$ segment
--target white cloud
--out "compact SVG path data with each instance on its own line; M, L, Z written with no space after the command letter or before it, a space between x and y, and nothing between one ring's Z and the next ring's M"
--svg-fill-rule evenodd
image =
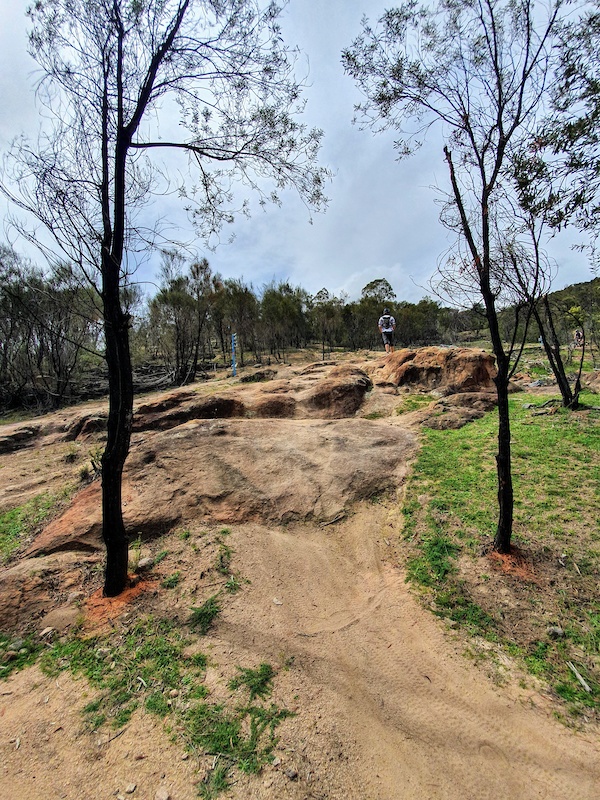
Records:
M286 194L283 208L270 207L265 214L256 204L251 219L240 218L223 233L223 240L235 232L235 242L206 253L213 269L228 277L243 277L257 288L272 280L288 279L314 293L324 286L335 293L345 292L354 300L364 285L375 278L387 278L401 300L415 301L427 293L427 283L443 253L449 248L449 235L440 224L433 185L447 188L447 175L440 141L432 133L425 147L409 159L397 162L391 133L375 135L352 125L353 105L361 99L351 79L342 73L341 52L359 33L363 12L374 22L389 3L384 0L292 0L284 12L282 23L285 42L299 45L303 52L298 61L299 75L309 68L305 122L325 130L322 159L336 174L328 192L331 200L327 213L316 215L311 226L308 212L294 195ZM24 13L29 1L0 0L3 25L0 29L0 144L3 148L19 131L36 131L31 72L35 66L26 53L26 23ZM585 257L572 252L563 237L551 244L562 264L556 287L591 278ZM183 227L182 239L195 238L176 198L158 199L154 210ZM140 270L140 279L151 280L159 259L154 258Z

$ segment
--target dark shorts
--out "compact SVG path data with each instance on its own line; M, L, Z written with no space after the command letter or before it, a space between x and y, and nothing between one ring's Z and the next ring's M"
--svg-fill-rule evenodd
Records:
M383 344L393 346L394 344L394 333L393 331L391 332L382 332L382 336Z

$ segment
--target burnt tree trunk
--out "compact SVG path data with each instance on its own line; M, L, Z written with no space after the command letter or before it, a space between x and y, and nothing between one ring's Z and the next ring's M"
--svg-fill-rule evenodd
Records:
M513 491L511 461L511 439L508 394L508 359L504 355L502 361L507 363L498 363L498 371L495 381L497 390L498 408L498 452L496 458L498 482L498 494L499 514L498 523L493 545L494 550L500 553L509 553L511 549L511 538L512 534L514 498Z
M104 590L104 595L110 597L119 595L127 585L128 550L129 542L122 517L122 477L124 465L129 451L133 413L133 379L129 347L129 316L123 313L120 302L118 272L114 264L104 266L105 286L103 294L105 343L109 382L109 409L106 446L102 460L102 502L103 536L107 553ZM111 260L107 253L106 260Z

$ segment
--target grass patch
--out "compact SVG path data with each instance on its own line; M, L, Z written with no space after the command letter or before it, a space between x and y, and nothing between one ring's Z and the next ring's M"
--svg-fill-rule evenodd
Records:
M436 398L429 394L407 394L402 398L401 403L395 408L395 413L399 415L422 409L432 403Z
M111 638L73 638L58 642L49 650L45 651L40 660L41 667L48 674L55 675L64 670L83 677L99 692L99 697L84 709L91 727L95 728L107 721L113 728L123 727L140 704L155 713L167 713L169 692L202 681L205 669L192 658L184 656L183 649L187 641L180 631L169 621L149 617L139 621L129 629Z
M11 674L32 664L36 661L43 646L38 640L32 636L23 638L18 636L13 636L0 632L0 679L5 679Z
M452 558L460 551L460 547L445 536L440 534L434 534L423 539L421 549L421 554L410 560L407 565L408 579L425 586L429 586L444 581L449 574L455 571Z
M233 551L231 547L222 543L221 542L217 555L215 566L217 572L223 575L229 575Z
M189 622L190 626L194 629L197 629L200 635L205 635L211 627L215 619L221 610L221 605L218 599L218 595L212 595L199 607L195 607L191 609L192 613Z
M96 729L104 725L117 729L126 725L135 711L140 709L169 721L169 727L194 756L210 755L215 757L198 789L201 797L214 798L228 787L230 774L235 769L248 773L257 773L270 758L276 742L275 731L280 722L292 714L284 708L260 702L271 693L274 671L269 664L261 664L257 670L238 667L239 676L231 682L231 691L245 687L250 695L247 702L239 704L234 696L226 702L210 703L204 680L208 659L203 653L185 654L191 639L171 621L146 617L127 629L96 638L72 638L56 643L41 656L40 663L46 674L56 675L65 670L86 679L98 694L82 710L89 728Z
M71 494L71 488L67 487L59 494L45 493L37 496L21 506L0 514L0 562L6 562L14 552L19 549L24 540L36 533L43 523L47 521L60 506Z
M176 571L176 572L162 580L161 586L166 589L172 589L177 587L181 580L181 571Z
M519 661L532 674L548 683L558 701L565 703L570 713L600 719L600 602L597 591L600 569L600 412L588 410L569 412L556 405L543 408L540 397L520 394L511 398L511 428L515 513L513 543L520 548L530 573L504 572L484 555L493 540L497 523L497 483L495 461L497 449L497 414L493 412L458 430L439 431L427 429L422 432L422 446L409 479L403 511L405 538L407 542L407 578L422 591L436 612L471 633L494 642ZM573 663L591 690L587 692L567 663ZM550 636L548 630L559 623L565 635L557 638ZM598 402L583 393L582 404Z
M271 694L273 677L275 673L272 666L267 663L262 663L258 669L245 668L237 667L239 675L230 681L229 688L235 690L243 686L249 690L250 702L257 697L263 698Z

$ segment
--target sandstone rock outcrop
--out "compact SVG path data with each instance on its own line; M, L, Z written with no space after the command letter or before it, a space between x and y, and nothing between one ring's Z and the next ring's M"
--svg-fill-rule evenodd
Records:
M493 356L480 350L461 348L450 348L428 347L414 350L403 349L387 356L372 366L370 373L376 385L387 384L416 387L430 391L434 390L443 396L470 391L492 390L496 387L493 382L496 372Z

